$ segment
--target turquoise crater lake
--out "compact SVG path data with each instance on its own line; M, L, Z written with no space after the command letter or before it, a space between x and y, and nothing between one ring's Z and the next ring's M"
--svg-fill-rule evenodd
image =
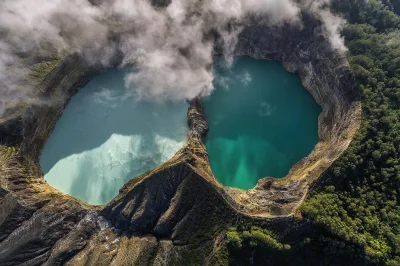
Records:
M214 83L216 88L212 95L204 99L204 106L210 129L206 137L206 146L212 171L219 182L227 186L243 189L249 189L254 187L259 179L268 176L279 178L287 175L289 170L296 162L309 155L318 141L318 117L322 110L310 93L305 90L298 75L287 72L280 63L275 61L257 60L245 56L236 58L231 68L224 67L222 61L215 65L216 79Z
M171 158L185 144L187 132L187 115L188 103L184 101L172 103L170 102L158 103L135 100L134 90L126 90L124 81L125 71L114 69L106 72L94 78L72 98L48 140L41 155L40 163L45 179L49 184L65 193L91 204L105 204L118 194L119 190L127 181L156 167Z

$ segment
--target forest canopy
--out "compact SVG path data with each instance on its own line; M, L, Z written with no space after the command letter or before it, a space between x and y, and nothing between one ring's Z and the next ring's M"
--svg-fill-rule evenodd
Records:
M280 243L279 238L272 238L269 230L242 226L230 229L227 234L228 243L225 256L232 262L245 262L245 257L250 257L253 263L264 264L270 260L279 265L316 265L391 265L400 265L400 121L400 0L332 0L332 7L335 12L345 18L347 22L342 32L348 50L347 55L362 104L362 123L347 151L322 175L316 185L311 190L300 211L300 216L314 226L321 229L318 233L298 240L294 243Z
M349 22L342 32L349 50L349 61L361 96L363 112L363 119L361 127L345 154L322 176L320 184L310 195L302 209L302 214L312 221L323 226L331 233L346 241L352 242L364 247L365 255L370 262L400 265L400 215L399 198L400 188L400 163L399 159L400 141L400 18L395 12L399 11L398 1L364 1L352 0L350 1L335 1L334 5L337 11L341 12Z

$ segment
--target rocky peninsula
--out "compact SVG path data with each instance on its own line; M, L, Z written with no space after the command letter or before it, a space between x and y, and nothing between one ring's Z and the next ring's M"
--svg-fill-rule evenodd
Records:
M216 181L211 171L203 139L209 129L200 98L192 100L188 112L189 133L186 145L169 161L159 167L131 180L121 188L120 194L105 206L89 205L58 191L46 183L39 165L39 158L45 143L71 97L95 75L104 70L99 66L91 66L77 54L68 55L52 65L38 59L34 64L46 64L43 79L37 82L37 97L48 99L50 104L38 106L20 105L0 120L0 265L192 265L215 264L214 257L224 242L227 228L240 222L267 225L280 233L280 242L289 242L312 229L298 214L298 210L312 185L319 177L347 148L361 122L361 106L345 54L340 51L333 49L318 18L308 11L302 11L303 27L287 24L269 27L258 25L247 26L240 35L235 55L247 55L258 59L279 60L288 71L299 74L305 87L313 96L323 111L319 118L319 142L310 155L294 165L287 177L282 179L262 178L255 188L247 191L224 187Z

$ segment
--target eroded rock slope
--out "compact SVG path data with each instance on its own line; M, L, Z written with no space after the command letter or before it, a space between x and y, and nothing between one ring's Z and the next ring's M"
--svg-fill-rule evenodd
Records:
M319 176L347 147L360 122L360 106L346 59L342 53L331 48L317 19L305 11L303 17L307 27L297 27L285 25L278 27L253 26L243 30L236 51L236 55L248 55L256 58L279 60L290 71L299 73L305 86L324 109L319 119L319 133L320 141L310 156L296 164L285 179L277 180L269 178L262 179L254 189L247 191L225 188L214 179L208 162L206 150L202 140L208 129L200 100L193 100L188 111L189 130L187 143L174 157L163 165L128 182L121 190L119 195L105 206L89 205L62 193L46 184L39 166L39 157L46 141L72 95L102 69L97 66L90 66L77 55L71 55L62 60L38 85L38 96L47 99L52 104L33 107L26 106L13 110L0 120L0 265L194 265L207 264L217 248L227 227L244 221L268 224L281 233L281 239L294 239L306 229L298 230L305 222L292 216L301 204L310 186Z

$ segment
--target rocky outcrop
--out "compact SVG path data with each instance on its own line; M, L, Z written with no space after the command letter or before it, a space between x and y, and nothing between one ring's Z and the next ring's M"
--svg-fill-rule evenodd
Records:
M253 190L245 191L223 187L213 177L203 140L208 128L201 101L197 99L191 101L188 116L189 131L186 145L170 160L161 166L130 181L120 190L120 194L105 206L88 205L57 190L46 184L39 166L39 157L46 141L72 95L102 69L89 65L77 55L68 56L38 85L39 96L51 104L27 108L0 120L0 265L197 265L204 264L213 255L214 239L229 226L241 222L270 224L278 232L282 232L282 237L300 234L297 223L302 221L290 216L298 209L307 193L309 187L319 176L347 147L360 122L360 106L346 59L341 53L332 49L325 37L317 19L304 12L304 23L311 26L302 28L288 25L270 28L262 26L253 26L243 30L235 54L270 60L279 60L289 71L299 73L305 86L324 109L319 119L319 133L320 141L311 154L295 165L286 178L278 180L270 178L263 178Z
M45 183L43 177L37 171L37 166L32 163L35 151L22 156L14 150L1 163L2 188L0 192L0 265L64 265L166 265L199 264L208 256L212 249L214 236L224 229L238 214L226 203L209 171L205 168L205 148L197 145L207 130L200 101L194 99L188 111L190 129L188 143L167 163L130 181L120 190L120 194L106 206L93 206L85 204L54 189Z
M260 180L255 188L245 192L235 189L225 188L227 195L244 208L246 214L267 217L273 217L292 214L299 208L305 197L309 187L347 148L353 136L358 129L361 121L361 106L350 69L344 53L333 48L317 18L308 12L302 11L303 24L308 27L290 24L269 28L261 26L250 27L244 30L240 36L236 50L236 55L247 55L257 59L275 60L280 61L287 70L300 75L303 85L313 96L322 109L322 113L319 117L319 142L315 147L310 155L297 163L284 179L265 178Z

